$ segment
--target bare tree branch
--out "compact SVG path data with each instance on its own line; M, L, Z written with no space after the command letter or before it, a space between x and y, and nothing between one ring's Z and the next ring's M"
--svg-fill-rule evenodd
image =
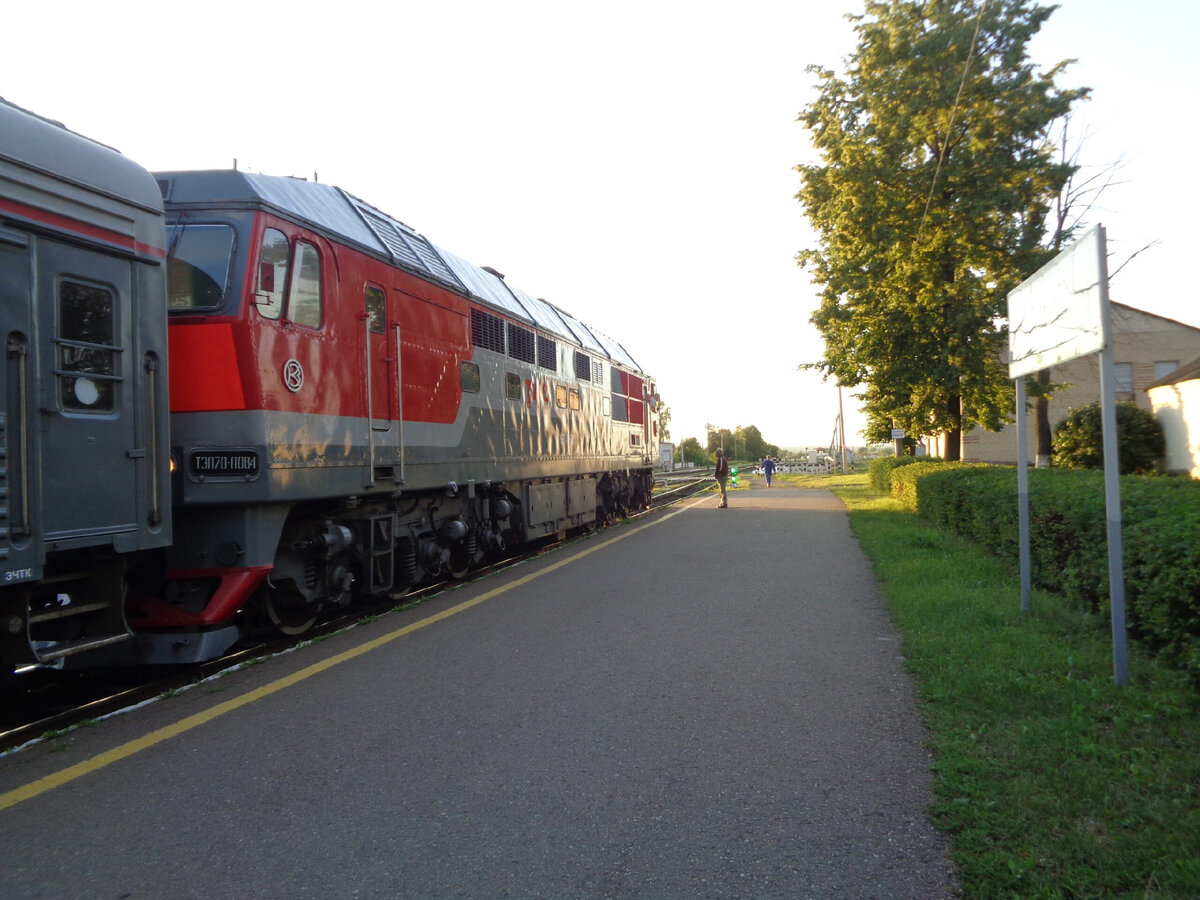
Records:
M1145 251L1161 243L1157 238L1142 247L1127 257L1123 263L1114 271L1109 274L1110 281L1118 275L1132 260Z

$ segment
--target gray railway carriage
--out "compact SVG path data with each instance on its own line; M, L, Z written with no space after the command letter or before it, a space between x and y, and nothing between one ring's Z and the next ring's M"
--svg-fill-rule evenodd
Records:
M129 610L143 661L180 662L212 656L256 622L294 633L305 629L321 609L370 596L395 595L431 577L460 576L502 547L597 524L648 504L657 427L655 386L624 348L555 306L511 286L497 272L472 266L344 190L314 182L231 171L158 173L168 218L172 436L175 458L176 541L166 566L168 589L137 598Z
M140 553L170 544L167 335L165 296L165 241L161 198L152 175L117 152L0 99L0 318L5 354L0 387L0 658L5 672L25 664L55 665L106 655L130 638L123 611L126 569Z

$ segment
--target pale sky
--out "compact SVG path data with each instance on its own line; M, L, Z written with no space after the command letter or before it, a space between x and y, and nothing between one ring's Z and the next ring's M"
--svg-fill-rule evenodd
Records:
M796 367L821 356L821 338L808 321L819 301L794 253L815 243L798 202L796 164L815 161L797 116L813 97L812 62L837 69L856 43L847 12L862 12L862 0L750 0L736 5L705 0L611 0L602 4L548 0L429 0L326 4L45 1L7 8L0 64L0 96L110 145L150 169L227 168L308 177L343 187L472 262L497 268L516 286L551 301L616 339L658 380L675 439L704 436L705 426L757 426L767 441L787 447L825 445L834 431L837 388ZM1194 46L1200 11L1194 0L1064 0L1032 47L1038 65L1077 58L1058 84L1094 88L1075 120L1088 133L1082 161L1098 168L1125 156L1120 177L1090 221L1106 225L1114 270L1136 249L1158 240L1113 279L1112 299L1199 326L1198 292L1186 260L1196 256L1193 106L1200 84ZM858 445L863 421L846 391L847 442Z

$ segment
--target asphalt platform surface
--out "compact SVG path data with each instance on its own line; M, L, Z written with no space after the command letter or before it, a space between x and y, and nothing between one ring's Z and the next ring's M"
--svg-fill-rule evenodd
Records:
M730 493L730 509L717 509L712 495L594 535L428 602L0 759L0 841L8 852L0 873L0 898L576 897L727 898L940 898L957 894L947 841L928 822L931 760L895 634L839 501L830 492L756 484Z

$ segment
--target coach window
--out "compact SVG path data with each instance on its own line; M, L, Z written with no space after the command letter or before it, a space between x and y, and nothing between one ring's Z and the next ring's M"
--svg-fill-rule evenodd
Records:
M314 245L298 240L295 252L295 263L288 301L287 316L293 323L319 329L322 320L321 268L320 255Z
M56 370L61 407L65 410L80 412L107 412L113 410L117 355L120 349L114 344L115 328L114 294L106 288L64 281L59 285L59 317L57 343L58 363Z
M460 363L460 384L463 391L467 393L476 393L480 392L481 382L480 369L478 365L472 362L463 359Z
M286 284L289 258L289 243L285 234L275 228L267 228L264 233L260 251L255 298L255 304L259 314L269 319L279 319L283 309L284 288Z
M521 401L522 396L522 380L519 374L511 373L506 373L506 395L509 400Z

